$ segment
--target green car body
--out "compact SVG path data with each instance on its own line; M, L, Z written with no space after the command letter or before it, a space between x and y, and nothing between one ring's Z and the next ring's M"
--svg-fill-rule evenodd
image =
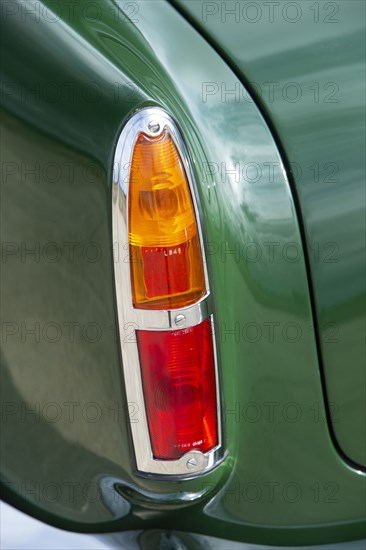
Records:
M2 381L1 468L3 499L49 524L76 531L101 533L157 529L194 533L223 539L276 546L331 544L365 538L365 310L364 81L363 56L365 13L363 2L173 2L65 2L51 1L2 3L1 190L1 271ZM164 480L136 475L129 425L141 415L140 403L126 403L119 340L133 337L130 325L118 333L113 260L111 194L114 152L122 127L134 111L156 104L175 117L187 144L198 189L206 253L216 309L215 329L220 369L225 460L209 473L187 480Z

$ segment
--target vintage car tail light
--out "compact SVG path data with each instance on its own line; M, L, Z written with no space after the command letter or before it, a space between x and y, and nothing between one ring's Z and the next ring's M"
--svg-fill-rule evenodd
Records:
M216 347L213 331L213 312L191 167L186 147L174 120L161 108L146 108L131 117L123 129L116 148L113 194L113 225L116 291L124 376L128 401L136 413L130 422L137 467L140 473L183 476L201 473L215 466L222 456L220 402Z

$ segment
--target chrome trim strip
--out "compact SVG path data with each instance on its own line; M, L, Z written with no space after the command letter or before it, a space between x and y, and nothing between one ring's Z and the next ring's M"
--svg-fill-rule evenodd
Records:
M148 474L191 477L215 467L222 458L222 432L220 408L219 378L215 337L212 329L215 365L218 427L218 445L208 453L197 451L188 452L178 460L158 460L153 458L145 408L137 342L123 337L126 325L134 324L135 330L177 330L194 326L209 318L213 326L213 305L210 297L209 282L198 207L194 184L194 179L186 146L176 124L168 113L157 107L149 107L136 112L127 122L122 131L117 144L115 153L113 171L112 212L114 263L118 319L123 367L127 398L129 402L137 402L139 406L139 415L138 422L130 424L138 472ZM145 310L133 308L130 275L128 236L128 187L132 154L138 133L142 131L151 136L155 135L167 126L181 156L190 187L195 211L204 266L204 273L207 293L199 302L184 308L172 310Z

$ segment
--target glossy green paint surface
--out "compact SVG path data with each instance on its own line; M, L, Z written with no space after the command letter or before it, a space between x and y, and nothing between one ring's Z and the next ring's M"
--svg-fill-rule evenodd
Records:
M1 143L4 166L1 187L1 233L3 252L1 271L2 379L1 473L5 498L40 518L69 529L92 531L168 528L263 544L315 544L363 537L364 475L346 465L333 447L326 420L304 259L293 261L290 243L302 246L291 194L273 138L253 102L222 101L220 96L202 97L203 82L225 82L228 88L236 86L237 78L210 46L165 2L140 3L131 23L112 1L100 2L101 16L83 14L81 4L72 17L61 10L64 3L52 1L50 11L58 6L62 21L21 19L21 12L8 16L2 27L2 77L6 86L2 99ZM111 178L114 148L124 121L135 109L151 104L165 107L179 123L192 157L206 230L205 239L216 303L216 322L222 378L227 459L214 471L193 481L159 481L136 476L127 422L138 421L141 403L125 403L118 338L131 338L130 326L117 338L111 238ZM264 163L274 166L270 177ZM35 255L25 253L25 249L35 249ZM255 167L262 167L258 180Z
M178 0L177 4L193 17L196 25L212 40L245 80L275 128L291 166L304 222L314 292L322 359L331 414L338 418L333 424L335 437L346 456L355 463L366 466L366 360L365 348L366 282L365 247L366 222L365 171L366 130L365 125L365 3L359 1L315 2L289 3L285 1L252 5L247 2L236 3L182 2ZM219 83L218 94L231 90ZM245 97L237 93L237 101L246 101Z

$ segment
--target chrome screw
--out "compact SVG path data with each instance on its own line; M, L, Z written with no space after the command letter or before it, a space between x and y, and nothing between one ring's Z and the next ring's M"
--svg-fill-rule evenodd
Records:
M187 468L192 469L190 468L195 468L197 465L197 460L194 458L190 458L187 462L186 464Z
M156 133L160 131L160 126L159 122L156 121L152 121L148 123L148 128L151 133Z
M185 315L179 314L175 317L175 324L180 327L185 325L186 320Z

